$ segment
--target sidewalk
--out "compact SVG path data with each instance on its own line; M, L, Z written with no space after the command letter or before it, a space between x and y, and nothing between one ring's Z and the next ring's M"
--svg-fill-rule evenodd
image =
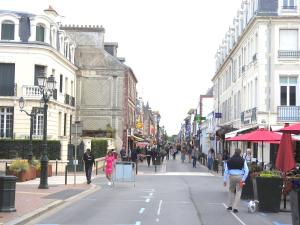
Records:
M86 179L83 173L81 173L76 176L76 185L74 185L74 176L70 174L68 177L68 183L69 184L65 185L65 176L54 176L48 177L48 181L49 189L38 189L39 183L40 182L38 178L37 179L25 182L17 182L16 186L16 190L15 203L16 212L0 212L0 225L4 224L11 225L23 224L33 218L52 208L56 207L73 198L83 196L91 192L96 189L96 185L90 184L92 185L86 185ZM92 179L96 178L94 176Z

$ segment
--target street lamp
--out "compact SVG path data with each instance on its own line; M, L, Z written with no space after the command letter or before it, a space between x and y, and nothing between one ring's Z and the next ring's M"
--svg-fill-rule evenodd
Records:
M32 147L32 142L33 126L33 119L35 115L36 117L36 113L35 113L32 108L31 113L29 113L25 110L23 109L25 105L25 101L23 97L22 96L19 100L19 104L20 110L21 112L25 112L29 117L30 115L30 139L29 146L28 157L28 161L31 165L32 161L33 154Z
M44 116L43 137L43 148L41 157L40 162L41 160L41 170L40 183L38 188L41 189L48 189L48 165L47 144L47 117L48 103L50 98L53 94L54 88L55 90L56 83L55 79L53 75L47 78L45 73L44 73L37 77L39 89L41 94L42 94L42 98L44 105L43 112Z

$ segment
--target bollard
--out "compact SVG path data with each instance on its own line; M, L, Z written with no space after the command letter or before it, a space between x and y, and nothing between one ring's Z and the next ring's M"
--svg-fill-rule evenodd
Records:
M96 175L98 175L98 161L96 161Z
M57 177L58 174L58 161L56 159L56 170L55 173Z
M16 211L15 204L15 199L16 183L16 179L18 179L14 176L0 176L0 212L14 212Z
M67 169L68 165L66 165L65 168L65 185L67 185Z
M8 175L8 163L6 161L5 166L5 175Z

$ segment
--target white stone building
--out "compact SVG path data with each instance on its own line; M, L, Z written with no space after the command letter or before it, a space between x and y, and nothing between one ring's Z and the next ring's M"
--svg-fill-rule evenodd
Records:
M44 15L35 15L22 12L4 11L0 10L0 26L1 24L0 34L0 138L28 139L30 127L30 117L20 110L18 101L20 97L24 97L25 101L25 110L29 112L32 110L38 111L43 106L40 102L42 97L37 86L37 76L45 72L47 76L54 75L56 82L56 89L52 98L50 99L48 109L48 140L60 140L61 144L61 160L67 160L67 145L69 140L70 126L75 114L75 98L76 66L74 66L74 56L75 44L64 31L59 28L60 24L58 20L59 16L52 8L44 11ZM41 109L41 112L36 115L33 126L33 137L36 139L42 139L43 125L43 114Z
M259 126L264 126L267 128L275 129L287 122L292 123L300 120L299 76L300 66L300 40L299 36L300 22L300 0L244 0L239 11L235 17L218 50L216 56L216 72L212 79L214 84L215 112L222 112L222 117L218 122L218 127L229 127L239 129L244 132L248 129L253 129ZM274 159L274 150L272 145L264 144L264 160L266 164ZM262 146L260 142L258 146L251 144L258 161L262 159L261 150ZM229 136L236 135L239 131L233 132Z

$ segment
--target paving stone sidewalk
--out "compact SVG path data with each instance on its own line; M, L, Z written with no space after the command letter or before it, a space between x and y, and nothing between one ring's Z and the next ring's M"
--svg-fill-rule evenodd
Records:
M61 204L67 199L77 195L82 194L86 192L95 187L95 185L90 185L86 184L86 177L82 174L76 175L76 185L74 185L74 176L68 176L67 183L65 186L65 176L53 176L48 178L49 189L38 189L39 183L39 179L37 179L21 183L17 181L16 187L15 204L16 212L0 212L0 225L4 224L11 225L22 224L22 221L30 219L30 217L34 217L36 214L40 214L44 210L48 210L46 209L52 208Z

